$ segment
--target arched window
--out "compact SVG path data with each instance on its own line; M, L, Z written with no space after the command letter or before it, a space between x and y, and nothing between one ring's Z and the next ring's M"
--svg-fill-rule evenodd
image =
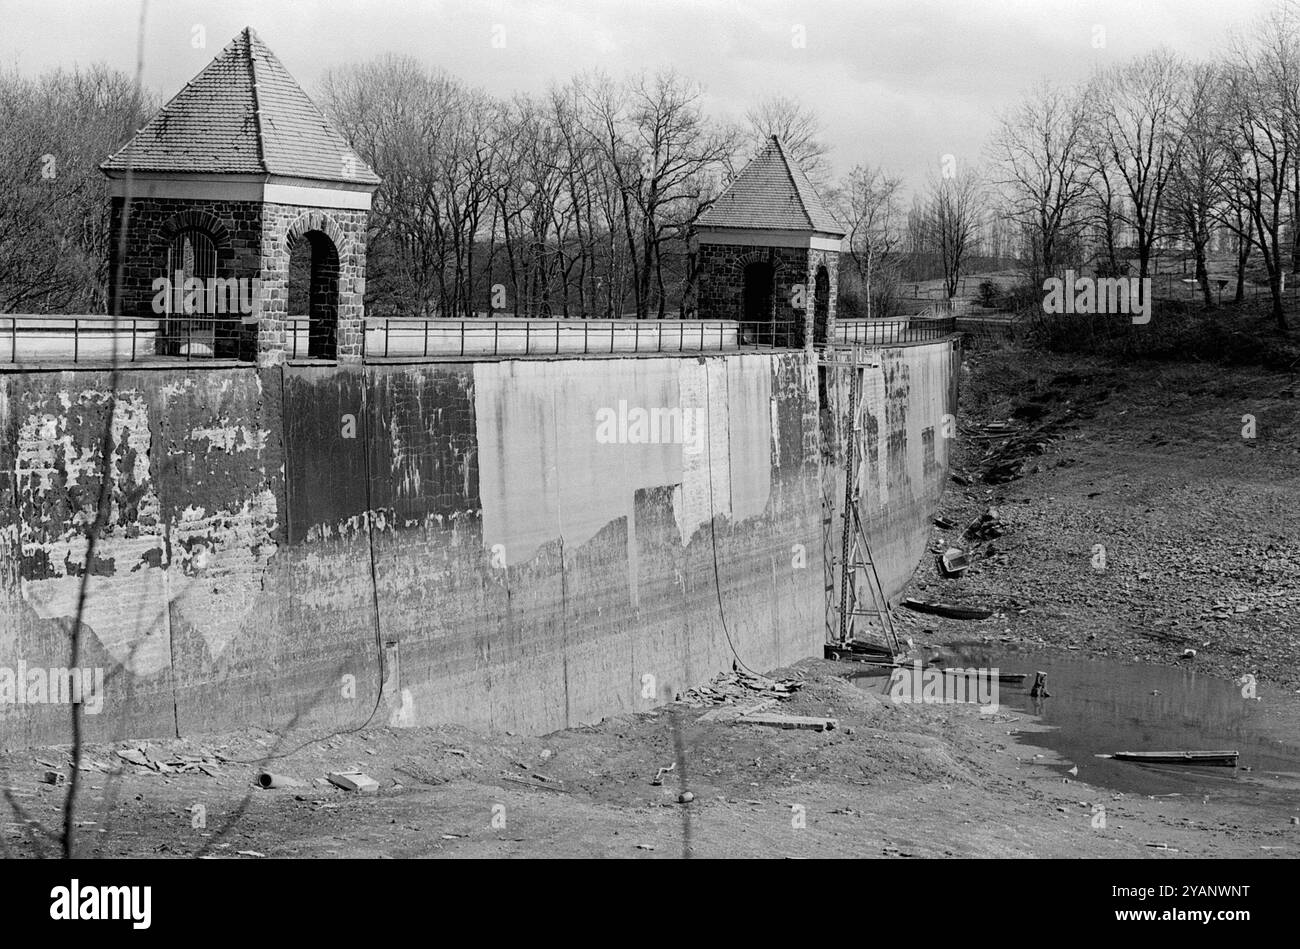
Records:
M167 275L169 292L164 300L160 351L172 355L215 355L216 345L213 320L207 310L206 290L217 274L217 246L211 235L197 228L189 227L176 232L169 241L167 257ZM187 293L187 281L198 279L204 289L199 294Z
M184 280L195 277L205 281L216 276L217 251L215 243L209 234L195 228L188 228L180 231L173 237L169 245L168 262L168 275L174 286L183 284Z

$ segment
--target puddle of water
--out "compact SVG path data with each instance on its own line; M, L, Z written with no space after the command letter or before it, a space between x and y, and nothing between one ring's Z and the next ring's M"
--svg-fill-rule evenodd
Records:
M942 653L942 666L997 668L1004 673L1029 673L1023 685L999 684L999 702L1003 708L1035 715L1049 730L1025 734L1026 743L1053 749L1078 767L1078 780L1128 793L1198 796L1226 794L1293 804L1300 799L1300 697L1258 685L1259 701L1244 699L1240 685L1197 672L1194 668L1128 664L1048 651L1016 653L977 644L952 645ZM1238 750L1238 768L1153 765L1096 758L1095 754L1122 751L1173 751L1178 750ZM888 692L888 672L857 677L861 686L879 694ZM1036 671L1046 671L1049 699L1034 699L1028 695Z

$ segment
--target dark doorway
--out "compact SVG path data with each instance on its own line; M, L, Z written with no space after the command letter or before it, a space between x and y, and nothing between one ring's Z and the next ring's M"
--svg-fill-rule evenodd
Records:
M164 319L159 342L159 351L171 355L205 355L211 353L215 344L213 321L207 313L207 288L216 276L217 264L217 248L211 236L198 228L186 228L176 233L169 241L167 259L168 290L160 312ZM186 293L187 281L198 280L202 288L195 294Z
M774 281L774 270L771 264L764 262L753 262L745 267L743 277L743 304L742 331L745 341L774 346L776 333L773 299Z
M830 290L828 269L824 266L820 266L817 271L815 279L814 304L814 346L822 347L827 344Z
M287 303L289 322L287 329L290 358L335 359L337 351L338 301L340 268L338 252L332 240L322 231L308 231L294 238L290 245L289 281ZM304 329L306 338L303 346Z

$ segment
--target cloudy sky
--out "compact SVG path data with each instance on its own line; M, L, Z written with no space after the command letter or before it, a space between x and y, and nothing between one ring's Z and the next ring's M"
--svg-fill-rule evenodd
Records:
M945 153L976 162L998 111L1014 101L1019 91L1043 76L1066 82L1084 78L1094 69L1162 45L1192 57L1219 55L1233 31L1244 29L1276 0L693 0L226 0L152 0L146 14L144 83L165 99L202 68L244 25L251 25L310 93L326 67L389 52L409 54L497 94L545 90L548 84L592 68L615 74L670 66L706 84L710 113L738 120L759 98L781 92L816 106L823 120L834 171L840 174L859 161L878 162L918 183ZM51 67L101 62L133 71L140 0L0 0L0 64L31 75ZM493 47L493 36L504 36L504 48Z

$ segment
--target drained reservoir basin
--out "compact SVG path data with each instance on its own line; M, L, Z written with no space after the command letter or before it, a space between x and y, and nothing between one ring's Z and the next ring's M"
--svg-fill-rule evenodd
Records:
M1191 664L1172 666L1134 664L1102 659L1087 659L1063 651L1016 651L977 644L955 644L942 650L929 665L1028 674L1021 685L999 682L998 701L1003 713L1022 714L1038 726L1022 734L1016 722L1007 723L1011 738L1058 752L1067 762L1057 767L1066 777L1126 793L1177 796L1225 796L1300 808L1300 696L1263 684L1254 684L1253 696L1246 684L1201 674ZM1237 767L1137 763L1096 757L1123 751L1187 751L1191 750L1234 750L1240 753ZM867 672L854 677L860 686L882 695L889 694L888 675ZM1036 671L1047 672L1047 699L1029 695ZM1077 777L1067 772L1077 764Z

